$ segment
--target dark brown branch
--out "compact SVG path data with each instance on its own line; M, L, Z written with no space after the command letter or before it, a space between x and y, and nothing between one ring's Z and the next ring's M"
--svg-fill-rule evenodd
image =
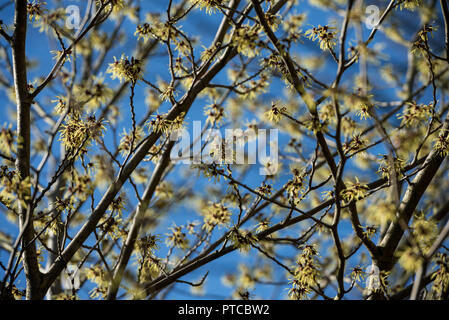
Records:
M12 43L13 68L14 82L17 106L17 131L18 141L16 167L22 181L27 181L30 176L30 105L28 97L27 67L26 54L27 14L27 0L16 0L15 15L14 21L15 27ZM24 249L24 266L27 282L27 290L26 295L27 299L35 299L39 297L40 293L40 287L41 275L38 264L35 243ZM23 203L19 201L20 228L25 231L21 240L23 245L27 244L34 238L34 231L32 219L32 210L27 200L24 200ZM22 191L24 197L29 197L31 193L30 187L24 187Z

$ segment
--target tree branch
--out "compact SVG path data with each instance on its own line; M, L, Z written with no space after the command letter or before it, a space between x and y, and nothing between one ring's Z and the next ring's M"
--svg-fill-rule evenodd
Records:
M13 75L17 106L17 131L18 141L16 166L21 182L25 182L21 191L23 193L24 201L19 201L20 229L24 230L22 240L22 246L29 243L34 237L34 229L32 219L32 209L27 200L31 193L31 188L26 183L30 176L30 108L27 77L26 45L27 23L27 0L16 0L14 24L15 24L15 29L12 41ZM27 290L26 295L27 299L34 299L38 298L41 278L37 257L35 244L33 243L24 249L24 267L27 280Z

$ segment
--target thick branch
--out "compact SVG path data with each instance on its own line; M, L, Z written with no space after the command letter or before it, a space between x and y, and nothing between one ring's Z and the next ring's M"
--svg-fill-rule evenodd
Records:
M379 267L384 270L390 270L394 265L392 257L405 231L402 226L402 222L408 224L420 200L424 194L443 161L446 158L440 154L438 150L434 149L430 153L421 167L421 170L411 183L406 191L398 210L396 221L391 224L380 244L382 255ZM447 117L441 132L446 138L449 127L449 117Z
M25 181L30 175L30 105L28 97L27 80L26 55L27 12L27 0L16 0L15 15L14 21L15 27L12 43L13 73L17 107L17 131L18 141L16 167L18 173L21 181ZM38 294L41 276L37 260L35 244L31 244L25 248L24 257L24 266L27 282L27 291L26 295L27 299L34 299L38 297ZM25 230L23 234L22 241L23 247L31 241L34 236L34 231L32 219L32 212L26 200L19 202L20 228ZM23 193L22 197L28 197L31 192L30 187L23 186L21 190Z
M168 145L160 161L154 170L148 185L144 192L143 196L136 209L132 224L125 243L122 248L119 260L115 270L114 275L109 288L107 296L107 300L115 300L117 292L128 262L133 251L142 223L146 211L152 198L157 186L160 182L164 172L170 161L170 153L175 142L171 141Z

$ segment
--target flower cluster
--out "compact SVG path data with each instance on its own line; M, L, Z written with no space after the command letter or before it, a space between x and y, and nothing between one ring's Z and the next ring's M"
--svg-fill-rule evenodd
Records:
M32 9L29 7L28 8L29 11L31 9L31 15L29 15L30 19L34 18L34 26L39 28L39 32L44 32L48 31L49 27L50 26L62 21L67 18L67 14L64 8L57 8L51 11L40 7L46 3L33 2Z
M334 122L336 118L335 109L333 105L329 103L321 107L319 111L319 117L322 122L328 122L326 123Z
M166 85L163 87L165 87L159 97L163 101L168 101L172 102L174 100L175 94L175 90L173 86L171 85Z
M166 116L157 114L158 115L153 116L153 118L147 121L147 125L150 131L158 132L161 133L165 133L170 132L171 128L171 121L167 119L166 120Z
M379 169L377 172L381 173L382 177L389 180L391 168L391 161L389 161L389 159L387 155L381 155L381 157L379 161L380 165ZM395 157L393 159L394 165L394 169L397 175L401 176L402 171L406 163L405 160Z
M181 249L184 250L189 247L189 241L187 237L185 232L182 231L182 227L180 226L172 226L174 227L170 228L171 232L167 234L166 233L167 237L166 241L168 246L172 247L176 247Z
M37 21L41 18L45 10L41 7L47 4L45 2L41 2L38 0L33 0L33 2L32 3L28 2L27 5L27 10L30 21L34 20Z
M383 201L377 201L375 206L368 206L367 215L367 222L377 225L382 226L386 226L387 224L395 219L395 215L396 207L394 203L390 201L386 201L382 200Z
M272 188L273 189L271 185L264 182L263 182L262 186L258 187L257 190L260 193L265 196L270 196L272 192Z
M94 182L90 174L80 174L77 170L73 170L70 174L70 178L72 185L66 190L75 196L77 200L81 201L85 201L93 192L94 188ZM70 208L65 208L66 211ZM72 200L75 201L75 199Z
M259 38L259 34L260 28L253 28L248 25L244 25L235 30L235 34L233 38L232 44L236 47L238 52L250 58L257 56L259 53L259 46L263 45Z
M343 147L345 153L354 152L356 152L366 147L367 143L367 139L363 139L362 135L358 134L360 135L354 135L350 141L349 143L345 143Z
M293 169L293 178L287 182L285 186L285 190L287 191L288 197L294 201L301 197L303 194L305 190L306 184L305 186L304 175L300 173L298 169Z
M166 200L171 199L172 199L174 195L173 187L170 183L166 181L163 181L156 187L155 192L155 196L156 196L160 199Z
M360 117L361 120L363 120L371 118L371 111L373 107L371 104L363 102L362 102L358 104L358 110L356 114L356 115Z
M277 30L281 21L279 14L275 14L268 12L264 13L265 19L270 27L275 31Z
M232 214L230 210L220 203L212 203L203 211L204 217L204 223L203 228L207 230L207 231L211 231L214 227L227 225L230 221L231 216Z
M306 19L306 15L304 14L297 14L289 16L287 19L285 19L282 24L284 30L289 33L289 38L290 38L294 41L298 39L299 39L301 30L300 29Z
M70 117L66 123L61 125L61 135L60 139L66 148L70 150L87 147L91 142L97 140L103 136L103 132L105 128L102 120L96 120L94 116L91 116L86 119Z
M291 282L292 286L288 293L289 297L297 300L306 298L310 291L312 286L314 286L317 282L319 274L318 263L317 259L318 253L314 245L304 245L302 252L297 259L296 264L294 271L294 278Z
M407 246L400 256L398 261L400 265L404 268L404 270L410 273L415 273L421 264L422 262L422 258L419 253L417 249L413 247Z
M57 95L56 98L57 99L51 100L51 102L56 104L54 107L54 112L57 114L63 114L66 110L67 106L67 102L65 97Z
M328 25L322 26L319 25L318 27L312 27L314 28L307 30L305 34L310 40L314 41L318 40L319 42L320 48L323 50L330 50L335 46L336 42L336 36L337 32L333 30L335 30L335 28L327 26Z
M147 41L152 35L153 30L150 25L149 23L145 23L141 25L138 25L137 27L134 35L138 36L138 40L141 38L145 40L143 41Z
M105 298L111 278L108 274L105 269L98 265L88 268L85 272L86 278L98 286L90 291L90 296L93 298L99 298L97 297Z
M9 171L7 166L0 166L0 203L1 203L8 208L12 209L17 207L19 202L23 207L26 207L26 201L30 199L30 195L26 192L31 186L30 178L28 177L25 179L20 179L20 178L16 171Z
M47 236L51 233L55 233L56 235L57 230L61 230L64 226L63 224L58 218L51 214L44 214L40 216L35 220L35 228L40 231L43 235Z
M281 120L283 112L284 113L286 113L287 110L286 107L278 107L277 104L273 103L272 104L271 109L268 111L264 113L265 118L270 121L276 123L277 123Z
M108 0L110 1L104 0L97 0L96 2L98 6L101 6L107 4L108 10L112 10L113 13L116 13L122 10L126 7L126 0Z
M142 77L142 62L134 57L129 58L122 55L118 61L114 56L114 63L110 63L106 73L112 73L111 78L114 79L119 79L121 83L123 80L135 83Z
M401 125L412 126L418 126L421 122L427 120L432 114L434 109L433 102L427 105L423 104L419 105L415 102L406 102L407 106L403 111L402 115L398 116L399 119L402 119Z
M443 157L447 156L449 153L449 136L445 136L444 134L440 134L436 140L434 146L435 150L437 150L438 154Z
M158 235L154 235L150 234L142 237L136 241L135 246L137 250L137 254L139 266L138 279L140 281L148 281L156 277L160 274L161 270L159 266L158 259L153 256L155 251L159 248L159 244L160 238Z
M88 85L74 85L74 96L76 96L79 101L85 102L85 105L89 111L94 110L111 99L113 95L113 91L107 84L103 83L103 79L99 78L94 78L92 83Z
M378 229L377 227L373 226L362 226L364 236L368 238L371 238L377 233Z
M124 239L127 237L127 233L125 229L124 228L124 222L122 218L118 215L114 215L116 216L111 216L105 219L104 218L100 220L100 224L99 227L110 239L114 241L120 239L120 238Z
M146 18L147 22L141 25L138 25L135 32L135 35L138 36L138 39L143 38L145 42L150 38L158 39L160 41L167 41L169 37L173 39L174 33L172 26L167 22L162 22L159 15L153 14L149 14Z
M352 281L356 282L360 282L364 280L365 275L365 271L359 266L357 266L352 269L350 276L352 280Z
M412 225L413 235L415 239L421 250L426 251L431 247L438 234L438 230L436 222L434 220L426 218L423 212L419 212L415 214L413 223Z
M290 84L291 80L290 82L291 77L285 64L280 56L275 54L271 54L271 55L262 59L261 62L262 67L271 69L272 70L280 72L284 81L286 84Z
M255 228L257 233L263 232L269 228L270 222L268 218L263 218L256 226Z
M241 231L234 227L231 231L230 235L230 239L233 245L240 251L245 252L245 253L249 251L254 244L257 243L258 239L257 238L252 232L248 231Z
M401 1L400 2L400 7L401 11L403 9L413 10L418 7L422 4L422 0L403 0Z
M126 157L130 151L136 147L142 140L144 136L144 132L142 128L143 127L137 126L135 132L131 129L128 133L124 128L118 149L122 156ZM133 134L134 133L134 137Z
M305 127L310 131L314 133L327 131L327 123L325 122L321 122L319 118L319 117L314 116L310 116L304 123Z
M367 185L360 183L357 177L356 178L356 182L351 184L352 185L341 191L341 196L346 204L349 204L350 202L359 200L365 197L369 189Z
M200 9L201 10L205 10L207 14L210 14L214 12L223 5L226 4L223 2L227 2L227 0L223 1L224 0L189 0L192 4L196 4Z
M432 33L435 29L435 28L429 25L426 25L418 32L416 40L412 43L411 53L420 55L425 56L427 55L429 50L428 39L428 33Z
M207 117L206 122L211 124L213 125L218 124L223 120L224 116L224 109L220 106L216 104L212 104L205 107L204 113Z
M158 244L159 240L160 240L158 235L153 235L149 234L151 235L144 236L137 240L135 245L137 250L143 255L145 254L152 253L159 248Z
M15 147L14 143L15 139L15 132L11 129L11 125L7 128L2 128L0 131L0 151L5 155L9 157L11 156L11 154L15 152Z
M341 130L345 136L353 135L357 128L357 124L356 121L351 118L346 116L347 117L343 117L341 123Z
M433 292L440 296L449 289L449 260L446 254L438 253L435 258L435 263L437 268L438 268L434 274L432 274L432 278L433 282L432 289Z
M219 46L218 44L214 44L214 45L208 48L207 48L203 46L203 50L204 49L201 54L201 61L204 62L205 62L214 57L214 61L215 60L219 57L218 56L216 53L219 48ZM214 55L215 53L215 57Z
M183 37L179 37L174 41L176 45L175 48L175 49L179 54L181 56L187 57L191 53L193 49L191 43L189 39Z

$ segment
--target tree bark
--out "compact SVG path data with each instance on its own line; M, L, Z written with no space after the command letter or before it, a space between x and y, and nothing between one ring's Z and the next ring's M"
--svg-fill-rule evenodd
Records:
M27 20L27 0L15 0L15 15L14 19L15 29L12 41L13 74L17 108L17 151L16 168L22 182L30 178L30 104L27 85L26 46ZM40 286L41 276L37 259L36 248L34 243L30 243L34 236L34 232L32 214L32 210L29 202L29 198L31 193L31 187L28 185L20 190L25 198L23 202L19 201L18 208L20 223L20 229L24 231L22 239L22 250L24 250L24 267L27 285L26 299L37 299L40 295L38 294Z

